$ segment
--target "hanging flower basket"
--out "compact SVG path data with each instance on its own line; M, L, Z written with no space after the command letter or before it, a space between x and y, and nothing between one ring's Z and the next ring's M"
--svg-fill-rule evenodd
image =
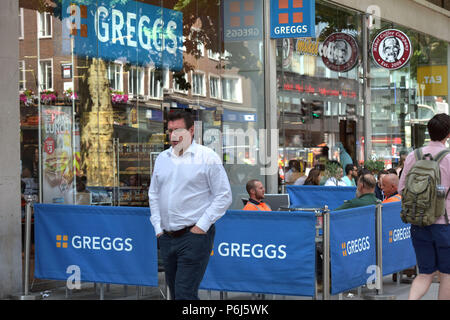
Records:
M34 94L32 90L28 89L20 93L19 97L20 101L21 102L28 106L32 104L34 99Z
M41 92L41 102L46 103L50 103L55 102L57 97L57 93L53 91L49 90L45 90Z
M74 100L78 99L78 97L76 93L70 88L66 90L63 93L64 99L67 100L71 101Z
M120 91L112 90L111 88L111 95L112 103L127 103L128 99L128 95L127 95Z

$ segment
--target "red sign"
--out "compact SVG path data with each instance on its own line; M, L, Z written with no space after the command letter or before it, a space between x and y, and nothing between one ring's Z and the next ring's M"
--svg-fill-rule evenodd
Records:
M394 29L389 29L382 32L376 36L372 44L372 55L375 62L380 66L386 69L391 70L400 69L408 63L412 53L412 46L410 40L406 34L401 31Z
M55 142L53 138L49 137L44 141L44 150L48 155L53 154L53 153L55 150Z
M323 44L322 55L322 59L327 68L333 71L338 72L346 72L354 68L358 60L359 52L358 46L356 41L351 35L344 33L337 32L339 33L334 33L327 37Z

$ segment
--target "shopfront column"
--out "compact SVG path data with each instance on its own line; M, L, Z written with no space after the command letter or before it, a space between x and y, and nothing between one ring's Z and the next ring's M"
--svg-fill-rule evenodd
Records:
M0 38L3 45L0 51L0 63L2 71L0 77L0 145L1 149L0 156L0 299L4 299L11 295L20 292L22 285L21 230L20 183L20 130L19 93L18 89L19 75L18 56L19 52L18 39L18 0L3 0L0 12Z

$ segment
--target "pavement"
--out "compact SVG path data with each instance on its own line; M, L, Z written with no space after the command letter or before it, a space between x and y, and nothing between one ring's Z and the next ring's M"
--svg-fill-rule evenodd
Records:
M31 281L30 290L31 294L37 296L43 300L166 300L167 290L165 286L164 275L161 271L159 274L159 287L143 287L108 284L81 283L81 289L68 290L63 281L42 280L34 279ZM339 295L331 296L330 300L407 300L412 280L405 275L402 276L401 281L394 282L391 275L383 277L383 296L377 295L376 290L370 290L364 286L359 289L354 289ZM309 297L287 296L267 294L264 295L241 292L224 292L200 290L199 295L201 300L311 300L322 300L322 295L320 292L315 299ZM436 279L432 284L428 292L421 300L437 300L439 285Z

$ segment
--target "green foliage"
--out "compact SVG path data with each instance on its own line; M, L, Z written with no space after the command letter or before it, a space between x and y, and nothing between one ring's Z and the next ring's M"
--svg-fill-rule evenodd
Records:
M384 170L384 168L385 164L383 160L375 159L377 160L368 160L364 162L364 167L373 173L377 173L383 170Z

